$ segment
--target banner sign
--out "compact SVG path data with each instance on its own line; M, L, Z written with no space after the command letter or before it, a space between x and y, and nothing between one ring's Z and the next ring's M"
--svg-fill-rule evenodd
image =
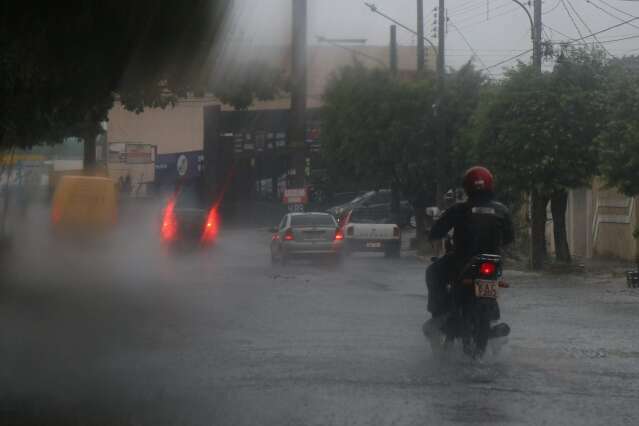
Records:
M283 200L283 204L308 204L308 194L306 188L290 188L285 190Z

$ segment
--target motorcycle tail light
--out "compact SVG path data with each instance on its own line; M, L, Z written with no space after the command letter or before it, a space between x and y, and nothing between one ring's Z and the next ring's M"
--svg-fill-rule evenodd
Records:
M334 239L335 241L339 241L344 239L344 235L342 231L338 228L335 233Z
M497 270L497 267L495 263L491 262L484 262L480 264L479 268L479 272L480 276L485 277L491 277L495 275Z
M292 241L294 240L294 236L292 231L289 227L289 229L287 229L284 235L284 240L287 241Z

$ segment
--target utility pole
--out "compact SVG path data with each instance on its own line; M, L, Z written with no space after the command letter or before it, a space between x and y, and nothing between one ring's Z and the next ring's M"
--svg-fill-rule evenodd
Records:
M306 109L307 97L307 0L292 0L292 46L291 89L291 105L289 119L288 149L289 155L288 170L289 178L289 188L304 188L306 163L305 158Z
M445 18L446 14L445 5L445 0L439 0L438 13L438 41L437 70L437 74L440 86L440 90L443 91L444 78L445 72L445 33L446 25Z
M424 31L424 19L423 0L417 0L417 68L418 74L422 74L424 70L425 62L425 54Z
M533 6L534 8L534 18L533 41L533 64L535 69L541 74L541 46L542 24L542 0L534 0Z
M390 69L393 76L397 76L398 70L398 61L397 38L397 29L396 25L390 25L390 46L389 50L390 56Z
M437 12L438 16L438 40L437 63L438 99L435 105L433 105L434 111L433 110L438 129L437 133L436 154L436 182L435 195L436 203L440 208L443 207L443 196L445 180L444 177L444 159L447 145L445 124L447 118L442 116L443 112L441 106L444 97L445 71L445 33L446 25L445 18L446 14L445 7L445 0L439 0L439 4Z

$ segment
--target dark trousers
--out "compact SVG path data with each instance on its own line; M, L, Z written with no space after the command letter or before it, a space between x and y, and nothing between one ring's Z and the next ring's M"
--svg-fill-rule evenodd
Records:
M446 289L446 286L453 274L458 263L458 261L450 255L446 255L429 265L426 271L426 283L428 291L428 303L427 308L434 318L444 314L449 311L451 303L449 295Z

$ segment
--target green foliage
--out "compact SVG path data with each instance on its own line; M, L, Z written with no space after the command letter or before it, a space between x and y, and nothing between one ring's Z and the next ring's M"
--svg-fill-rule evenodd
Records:
M504 80L495 84L483 94L481 103L474 118L472 136L475 146L475 158L494 169L499 183L514 193L536 191L542 194L549 194L555 191L586 185L598 171L599 151L595 140L602 126L603 106L601 88L605 79L605 65L599 57L582 51L576 51L559 57L554 70L550 73L539 74L530 66L521 64L508 72Z
M633 57L611 63L609 71L609 78L605 90L606 97L605 101L607 122L598 138L601 147L602 173L608 184L617 187L625 194L631 196L639 194L639 66L638 68L639 58Z
M209 89L222 102L232 106L238 110L244 110L251 106L255 99L265 101L274 99L279 93L287 90L287 82L281 69L272 67L267 64L259 62L251 62L253 63L239 65L230 69L226 68L222 74L215 76L209 84Z
M405 194L410 196L422 191L425 187L432 188L436 178L436 161L438 153L442 154L444 169L449 171L448 176L456 176L460 170L452 171L455 166L462 168L465 162L458 148L461 132L475 108L484 79L471 65L467 65L447 78L447 89L441 97L433 79L405 82L394 79L387 71L369 70L361 66L346 67L336 74L327 87L324 97L322 132L324 154L332 168L332 172L346 179L368 182L371 187L388 187L392 182L397 183Z
M3 2L0 29L0 147L27 146L46 140L57 140L63 136L89 131L94 132L111 107L116 93L127 108L138 112L145 106L165 106L177 96L182 96L202 85L206 78L202 74L229 0L201 0L185 2L143 0L134 2L117 0L100 2L75 0L64 2Z

